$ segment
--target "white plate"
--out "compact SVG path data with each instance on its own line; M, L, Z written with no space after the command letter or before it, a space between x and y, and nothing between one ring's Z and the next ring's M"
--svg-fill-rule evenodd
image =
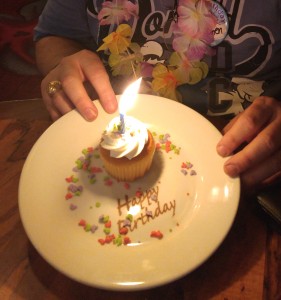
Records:
M129 189L114 180L111 186L104 185L105 172L97 173L97 183L89 184L86 171L73 172L76 159L82 156L82 148L97 147L104 128L114 115L105 114L98 102L99 116L95 122L86 122L75 110L64 116L47 129L33 147L25 163L21 177L19 191L19 205L22 221L28 237L41 255L55 268L73 279L88 285L113 290L135 290L149 288L167 283L183 276L202 264L219 246L227 234L233 222L238 206L240 190L240 180L227 177L222 170L225 159L218 156L215 149L221 136L214 126L197 113L183 105L163 98L147 95L139 95L134 108L128 113L148 125L151 131L161 134L170 133L170 139L177 147L181 147L180 154L157 150L151 170L145 177L131 184ZM97 240L106 236L103 232L104 225L97 221L102 214L109 216L112 223L111 232L118 236L117 221L127 217L128 211L125 205L118 209L118 198L123 205L126 197L132 201L136 199L136 192L140 187L143 191L142 206L136 204L129 212L135 215L133 221L142 215L146 217L136 222L137 228L128 234L132 244L117 246L112 243L101 246ZM76 185L83 185L82 194L65 201L65 197L69 184L64 179L74 174L80 180ZM90 224L100 226L95 233L87 232L77 223L83 218ZM181 163L189 161L193 164L187 175L182 174ZM150 237L150 232L161 230L164 236L160 239ZM94 157L91 162L97 167L102 166L100 159ZM146 216L146 209L153 213L154 219ZM69 208L70 204L76 205L77 209L73 210ZM158 200L152 197L153 191L158 195ZM197 175L191 176L191 168Z

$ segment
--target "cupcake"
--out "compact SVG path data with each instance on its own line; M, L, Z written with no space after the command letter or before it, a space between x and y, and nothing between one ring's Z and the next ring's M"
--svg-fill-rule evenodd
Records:
M127 115L126 120L124 133L120 133L120 119L117 117L110 122L103 134L99 148L102 161L107 172L113 177L121 181L133 181L143 176L150 168L153 158L155 150L155 143L151 133L143 123L132 117L128 116Z

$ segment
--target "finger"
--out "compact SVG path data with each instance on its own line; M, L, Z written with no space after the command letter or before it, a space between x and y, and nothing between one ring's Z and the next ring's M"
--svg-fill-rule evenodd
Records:
M254 187L263 182L266 184L267 181L271 181L281 176L281 150L279 150L279 151L269 158L248 171L242 174L241 179L242 183L243 181L243 186L247 187L248 188Z
M60 75L63 90L66 96L72 104L80 113L87 121L92 121L97 118L98 113L97 109L94 105L92 101L89 97L84 87L83 81L84 79L81 73L77 67L72 64L65 64L64 68Z
M42 99L49 114L52 120L54 121L61 117L61 113L54 107L53 102L51 97L48 93L47 90L47 86L46 82L50 82L46 79L48 78L46 78L42 80L41 85L41 91Z
M111 113L115 112L118 106L116 97L110 82L109 77L106 71L104 66L98 56L96 59L92 60L90 64L85 62L82 59L82 66L85 76L90 82L96 91L99 96L99 100L103 108L106 112Z
M256 165L260 164L265 161L281 148L281 140L279 134L280 125L278 120L274 121L267 127L258 135L242 150L237 153L228 160L225 164L224 168L226 173L231 176L234 177L242 173L246 170L251 168Z
M52 119L53 120L57 120L58 118L72 110L73 110L74 106L69 100L62 89L55 92L55 94L51 95L50 96L45 85L46 79L42 84L42 94L43 100L48 111Z
M51 98L53 105L53 107L61 114L59 115L63 115L69 112L75 108L73 103L68 98L63 90L56 92Z
M217 146L217 150L218 154L224 157L230 155L237 148L243 143L251 141L257 134L268 122L272 117L272 111L269 106L264 106L262 102L258 101L252 104L236 121L233 125L226 133L219 142Z
M242 115L242 113L241 113L237 115L232 119L231 120L223 129L222 132L224 134L230 130L235 123Z

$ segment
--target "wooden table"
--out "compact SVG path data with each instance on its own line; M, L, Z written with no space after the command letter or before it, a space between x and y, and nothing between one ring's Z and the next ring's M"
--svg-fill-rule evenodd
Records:
M109 299L148 299L169 299L173 300L188 299L251 299L281 299L281 236L268 226L257 207L253 198L242 196L237 216L231 230L222 244L210 259L195 271L178 280L167 285L148 290L130 293L106 291L85 286L66 277L53 268L42 258L29 241L21 223L18 207L18 184L23 165L28 154L35 142L43 132L51 123L40 99L22 101L0 102L0 299ZM217 121L216 126L220 127L221 123Z

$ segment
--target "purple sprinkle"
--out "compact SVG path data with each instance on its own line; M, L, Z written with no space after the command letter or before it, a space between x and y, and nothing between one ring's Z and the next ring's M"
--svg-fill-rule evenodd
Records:
M181 172L186 176L188 173L185 169L181 169Z
M151 200L156 201L157 201L157 194L155 193L153 193L150 198Z
M77 190L78 190L76 185L72 184L71 183L68 187L68 190L72 192L73 193L77 192Z
M76 210L77 209L77 205L75 205L71 203L69 207L71 211L72 210Z
M80 170L76 167L75 167L71 170L74 172L78 172Z
M123 227L130 226L131 225L131 221L127 219L126 218L123 222Z
M146 211L146 215L152 217L152 211Z
M192 176L197 175L196 171L195 170L191 170L190 175Z
M82 192L83 190L83 185L82 187L81 185L77 187L77 191Z
M98 219L100 223L103 223L104 219L104 215L99 216L99 219Z
M187 169L189 169L193 167L193 166L194 165L189 162L187 162Z
M87 178L92 179L96 177L96 174L92 173L87 176L89 177Z
M92 225L90 229L92 233L96 233L95 232L98 228L98 226L94 225L93 226Z

